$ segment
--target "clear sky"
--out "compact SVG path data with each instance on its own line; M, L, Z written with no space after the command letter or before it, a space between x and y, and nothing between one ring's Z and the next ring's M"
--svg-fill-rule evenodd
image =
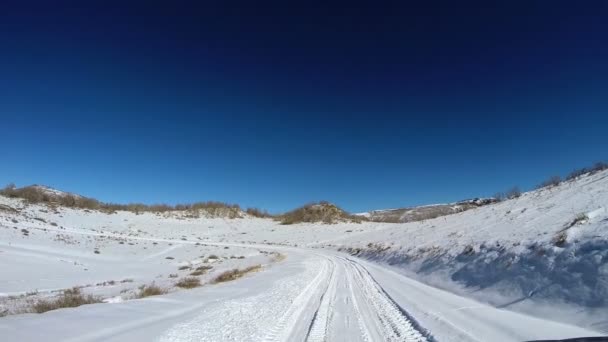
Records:
M238 1L153 2L63 1L11 1L3 3L0 17L0 182L24 185L39 183L113 202L175 203L202 200L221 200L280 212L314 200L329 200L353 212L487 196L516 184L525 190L554 174L560 175L608 157L608 1L561 2L555 1L411 2L346 2L339 4Z

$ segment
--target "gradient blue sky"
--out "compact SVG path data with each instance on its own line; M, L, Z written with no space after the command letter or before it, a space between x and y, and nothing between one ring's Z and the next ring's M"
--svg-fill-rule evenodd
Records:
M3 3L0 13L0 182L22 185L40 183L113 202L175 203L202 200L220 200L282 212L310 201L329 200L353 212L464 199L491 195L516 184L525 190L554 174L560 175L608 157L608 6L605 1L565 2L556 1L464 2L421 2L350 2L328 6L309 2L305 6L281 3L220 1L168 2L21 1Z

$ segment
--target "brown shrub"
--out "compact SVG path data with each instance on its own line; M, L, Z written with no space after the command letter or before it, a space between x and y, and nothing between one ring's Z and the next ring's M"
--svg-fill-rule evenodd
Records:
M561 182L561 177L559 176L553 176L548 179L544 181L536 187L538 188L536 189L541 189L541 188L558 186Z
M230 281L235 280L243 276L248 273L260 270L261 269L261 265L253 265L255 266L251 266L244 269L235 269L228 271L226 271L218 275L212 282L214 283L218 283Z
M70 289L64 290L63 294L59 297L54 299L42 299L38 301L33 305L32 310L37 313L41 313L62 308L77 307L82 305L98 303L102 302L100 299L91 295L86 296L82 294L79 288L74 288Z
M176 284L177 287L191 289L191 288L195 288L201 286L201 283L199 279L194 277L187 277L179 280Z
M337 206L326 201L322 201L318 203L311 203L298 208L276 217L276 219L280 220L282 225L288 225L305 222L322 222L327 224L331 224L340 221L349 221L359 223L362 221L367 220L363 217L349 214Z
M274 217L270 214L265 210L261 210L257 208L248 208L246 211L247 214L254 217L263 218L269 218Z
M506 195L507 199L512 199L520 197L522 193L521 192L519 188L520 187L515 186L513 187L507 191Z
M139 291L136 296L136 298L142 298L152 296L167 294L168 290L160 287L153 283L150 285L143 285L139 287Z

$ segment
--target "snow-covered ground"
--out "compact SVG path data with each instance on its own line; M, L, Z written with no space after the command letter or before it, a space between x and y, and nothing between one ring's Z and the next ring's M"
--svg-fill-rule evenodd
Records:
M119 212L114 214L27 204L0 196L0 314L0 334L3 340L144 341L266 341L449 340L508 341L600 335L608 330L608 172L602 172L560 185L524 194L519 198L431 220L401 224L365 222L357 223L281 225L269 219L246 217L241 219L195 218L179 213L162 214ZM36 314L24 312L39 299L56 296L61 290L75 286L108 302ZM225 270L263 264L262 270L231 282L214 284L210 280ZM191 290L176 288L174 282L188 275L199 265L213 266L207 273L197 276L205 285ZM134 300L139 286L153 283L169 290L168 294Z

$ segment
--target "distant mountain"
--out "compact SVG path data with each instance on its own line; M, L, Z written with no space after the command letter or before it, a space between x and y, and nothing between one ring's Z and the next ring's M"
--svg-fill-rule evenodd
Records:
M356 214L354 215L365 217L372 221L381 222L409 222L425 220L461 212L475 208L498 202L498 200L493 198L476 198L445 204L436 204L414 207L410 207L393 209L375 210Z

